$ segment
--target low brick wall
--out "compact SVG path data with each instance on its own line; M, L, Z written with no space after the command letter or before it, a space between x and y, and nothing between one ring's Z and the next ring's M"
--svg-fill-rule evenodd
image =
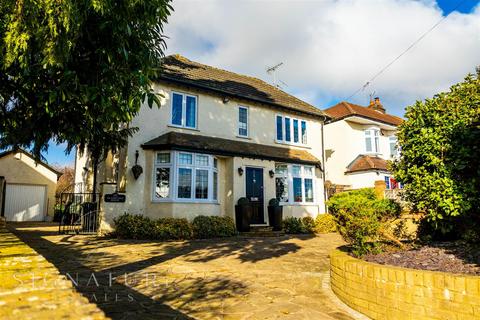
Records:
M331 286L336 295L345 303L356 310L374 319L447 319L451 320L480 319L480 277L456 275L448 273L410 269L381 265L367 262L354 258L339 250L335 250L330 254L331 274Z

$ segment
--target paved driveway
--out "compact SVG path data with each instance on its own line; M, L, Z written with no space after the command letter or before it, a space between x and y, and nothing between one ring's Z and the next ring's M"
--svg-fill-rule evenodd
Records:
M8 227L23 240L51 262L64 274L71 278L80 292L97 305L110 317L117 319L295 319L352 319L348 312L337 302L328 287L328 251L343 243L336 233L315 237L290 237L193 241L173 242L131 241L84 236L58 235L56 226L45 224L13 224Z

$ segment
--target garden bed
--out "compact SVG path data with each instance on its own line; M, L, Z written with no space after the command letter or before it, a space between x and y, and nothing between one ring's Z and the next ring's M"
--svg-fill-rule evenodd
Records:
M408 268L435 271L439 271L459 274L480 275L480 247L468 245L462 242L444 242L440 243L434 243L417 248L403 251L399 251L387 252L379 254L368 254L362 257L363 260L384 265L389 265Z

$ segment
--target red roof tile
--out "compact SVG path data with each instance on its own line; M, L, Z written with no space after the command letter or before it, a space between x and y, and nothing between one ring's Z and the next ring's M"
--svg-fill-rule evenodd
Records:
M371 120L382 122L390 125L397 126L402 123L403 119L399 117L374 110L372 108L366 107L343 101L323 111L335 120L332 121L340 120L352 116L357 116L367 118Z
M350 173L362 171L378 170L383 171L388 171L387 161L377 156L360 155L352 161L347 168L346 173Z

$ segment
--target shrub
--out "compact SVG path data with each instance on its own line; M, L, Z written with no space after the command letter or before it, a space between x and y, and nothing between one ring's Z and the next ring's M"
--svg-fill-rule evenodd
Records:
M328 213L326 214L319 214L315 220L315 232L318 233L332 233L337 231L335 220L333 215Z
M193 231L192 226L187 219L181 218L160 218L154 222L155 227L153 235L154 239L165 240L180 240L191 239L193 236Z
M154 231L155 227L154 223L150 218L140 215L136 215L125 213L114 220L115 228L115 232L118 237L128 239L147 239L152 238Z
M315 224L313 218L309 217L298 218L294 217L288 217L284 219L283 218L282 224L284 232L288 234L303 234L312 233L314 232Z
M207 238L228 237L236 235L236 230L234 222L231 217L207 216L197 216L192 223L193 231L195 238L205 239Z
M191 239L193 234L191 225L186 219L166 218L162 218L155 220L149 218L141 215L135 215L126 213L114 220L115 226L115 232L118 237L128 239L148 239L171 240Z
M412 203L415 210L426 215L419 229L420 236L426 239L447 240L457 239L466 233L468 239L476 239L474 235L480 224L478 209L480 205L480 150L478 142L480 138L480 67L475 75L468 75L463 82L453 85L448 92L437 94L433 98L418 102L406 108L406 120L400 125L398 133L398 143L402 151L399 159L395 161L392 168L398 181L405 184L404 193L406 200Z
M352 247L353 254L358 256L378 250L377 241L380 239L385 239L400 244L400 243L392 234L387 231L385 225L400 215L400 206L392 200L386 199L377 199L374 189L360 189L347 192L340 193L331 197L328 202L329 209L334 216L337 225L337 229L342 236Z

